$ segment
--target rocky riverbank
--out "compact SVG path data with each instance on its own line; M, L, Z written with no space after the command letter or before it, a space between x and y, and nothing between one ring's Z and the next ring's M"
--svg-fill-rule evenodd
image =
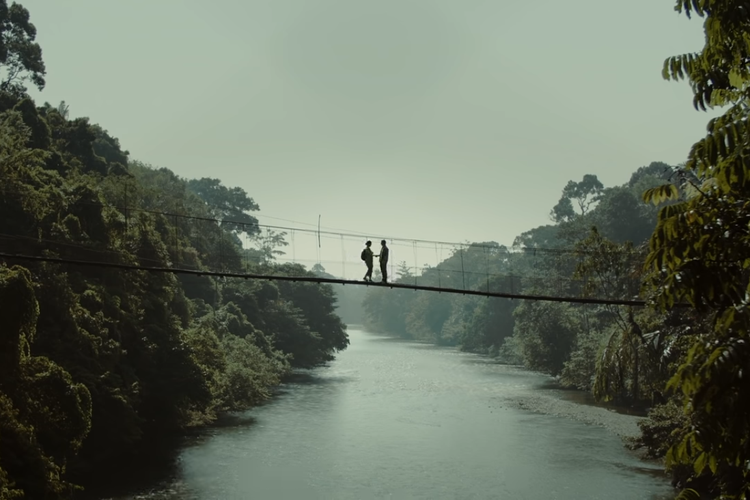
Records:
M499 406L510 407L565 418L574 419L589 424L603 427L624 439L638 436L640 432L638 423L643 417L623 414L611 409L581 403L565 399L564 391L551 389L542 389L533 395L521 396L510 396L506 398L498 398Z

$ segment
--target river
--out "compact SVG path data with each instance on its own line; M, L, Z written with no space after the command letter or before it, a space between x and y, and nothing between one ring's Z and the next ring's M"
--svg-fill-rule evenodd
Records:
M579 499L671 499L675 496L658 467L638 460L612 431L568 418L521 410L512 401L536 394L550 379L518 368L489 362L486 358L445 348L393 340L350 327L351 346L329 365L298 375L271 402L248 412L232 424L207 429L180 448L172 476L143 494L116 497L179 500L238 499Z

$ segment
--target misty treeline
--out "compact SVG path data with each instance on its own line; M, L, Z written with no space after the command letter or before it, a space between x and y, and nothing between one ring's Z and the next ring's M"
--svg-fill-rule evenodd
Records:
M645 447L650 456L663 457L675 438L670 433L690 424L682 412L683 393L666 387L670 379L687 360L690 344L711 332L712 315L685 308L661 311L657 308L489 298L394 289L370 288L363 303L368 328L411 339L459 347L465 351L491 355L499 360L556 376L563 386L591 392L598 401L651 406L650 419L642 425L643 435L634 445ZM649 254L648 241L657 226L659 206L642 202L641 195L651 188L670 185L668 180L679 173L679 169L657 161L635 171L625 185L605 188L594 174L568 183L550 213L553 224L538 227L517 236L511 249L493 242L472 243L455 249L449 257L415 277L405 263L400 264L396 282L516 294L625 300L645 298L653 302L660 291L644 266ZM685 481L685 469L676 468L680 480ZM680 199L686 202L688 194L682 189ZM675 202L664 201L661 205L676 207Z
M677 326L693 321L692 314L658 313L650 308L491 298L371 288L363 304L369 327L412 339L459 346L466 351L489 354L507 362L523 364L527 368L558 376L563 385L590 391L599 399L621 403L662 402L671 364L683 354L674 341L679 330L664 329L667 320ZM414 277L404 263L395 282L516 294L625 300L638 299L648 239L656 226L658 207L640 200L644 191L667 183L675 168L656 161L635 171L625 185L606 188L593 173L567 184L549 213L553 223L519 234L511 248L492 242L468 244L454 250L445 260Z
M313 367L329 360L349 343L345 327L335 312L335 296L329 285L231 280L96 267L83 267L0 258L0 500L68 498L77 483L126 463L153 443L188 427L212 422L221 412L243 409L262 401L293 367ZM37 105L27 96L25 82L44 87L44 67L28 12L22 6L0 2L0 252L21 252L34 248L34 254L71 259L94 253L137 266L166 267L175 260L198 269L216 268L216 258L227 271L251 271L301 275L305 270L273 261L284 241L283 234L261 234L252 213L260 208L243 189L225 187L216 179L185 180L166 169L157 169L131 160L115 138L85 118L70 119L67 106ZM186 219L164 216L165 212L236 221L243 224L192 223ZM257 248L243 249L238 238L239 231L254 239Z
M732 0L676 1L677 13L704 18L705 45L700 52L670 57L665 62L662 75L665 79L688 80L694 93L693 104L696 110L725 107L726 113L709 121L707 135L692 146L685 163L674 168L656 163L636 171L626 185L604 188L592 174L570 182L550 212L554 224L530 230L516 238L514 247L532 250L521 255L508 255L508 249L488 244L465 248L460 256L473 271L483 272L482 253L489 245L492 273L520 276L518 285L501 278L498 285L528 293L626 299L640 296L649 307L637 308L471 298L372 290L365 304L370 325L408 337L459 345L466 350L489 353L556 376L565 385L591 391L598 400L648 404L651 408L635 444L654 457L663 457L682 499L716 498L750 499L750 171L750 69L750 19L746 2ZM456 269L456 254L418 278L434 282L439 269ZM573 252L535 252L534 248L569 248ZM482 289L487 285L478 278L467 285Z

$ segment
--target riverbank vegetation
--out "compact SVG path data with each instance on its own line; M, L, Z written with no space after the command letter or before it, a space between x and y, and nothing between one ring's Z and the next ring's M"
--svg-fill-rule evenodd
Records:
M705 18L706 45L701 52L673 57L665 62L663 77L676 80L687 79L692 86L696 110L727 106L727 112L708 123L708 134L693 146L684 165L672 166L656 163L638 169L624 185L605 188L593 174L569 182L551 211L552 224L520 234L510 249L491 242L468 245L417 278L422 284L464 285L456 280L457 259L463 259L467 287L519 293L647 300L648 307L639 308L457 297L372 290L365 303L369 325L411 338L458 346L465 350L485 353L557 376L562 384L592 392L598 400L650 406L649 418L642 423L642 437L635 443L653 457L663 458L684 498L750 498L750 418L748 365L750 269L748 226L750 201L750 182L748 110L750 91L748 67L750 22L745 3L722 0L699 2L678 0L676 9L680 14ZM413 281L415 277L404 271L398 280Z
M707 136L696 143L682 166L655 162L636 170L624 185L605 187L593 173L563 185L560 200L549 200L551 223L520 234L509 248L491 241L468 244L417 276L402 264L396 281L513 293L646 300L647 307L484 299L378 288L369 290L363 304L370 328L490 355L556 376L563 385L591 392L598 400L651 407L636 445L665 462L686 499L699 494L739 499L750 497L749 312L750 129L748 125L750 29L746 4L729 0L677 1L678 12L705 18L706 45L700 53L677 56L665 62L664 78L690 80L696 109L727 106L725 114L709 122ZM0 499L65 498L89 477L139 455L145 444L189 427L210 422L219 414L257 404L294 367L319 366L349 344L344 325L335 312L336 297L330 285L223 280L205 275L180 275L2 258L0 267ZM129 266L167 267L175 261L197 270L308 272L299 267L275 262L285 235L261 233L253 213L260 208L243 189L224 186L217 178L184 179L167 170L135 161L106 130L84 118L71 118L67 106L35 103L27 94L27 85L44 88L46 71L29 13L20 5L0 0L0 248L7 253L31 253L66 259L90 257ZM188 223L184 216L201 217L204 224ZM242 245L240 235L255 243L253 248Z
M313 367L329 360L349 343L344 324L335 313L335 296L330 286L291 282L277 284L252 281L227 281L204 275L181 275L0 258L0 496L1 500L67 498L81 482L135 458L151 443L189 427L213 421L219 413L246 408L262 401L293 367ZM229 271L306 272L274 262L284 234L260 234L254 213L260 208L243 189L225 187L218 179L182 179L169 170L133 161L114 136L84 118L70 119L67 106L37 105L26 93L26 84L43 88L45 69L28 12L22 6L0 2L0 251L72 259L94 258L122 264L163 268L176 261L198 270L220 266ZM180 214L205 218L200 224L189 224ZM257 244L251 248L241 246L240 233ZM218 224L215 219L238 221Z

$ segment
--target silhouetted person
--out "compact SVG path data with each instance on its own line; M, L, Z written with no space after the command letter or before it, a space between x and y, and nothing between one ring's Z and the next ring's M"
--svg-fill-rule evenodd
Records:
M365 263L367 267L367 271L364 277L364 281L372 281L373 265L373 260L374 254L371 248L372 242L368 240L366 243L366 247L362 250L361 257Z
M389 257L389 250L386 244L386 240L381 240L381 249L380 254L378 254L380 265L381 272L382 276L382 283L387 283L387 265Z

